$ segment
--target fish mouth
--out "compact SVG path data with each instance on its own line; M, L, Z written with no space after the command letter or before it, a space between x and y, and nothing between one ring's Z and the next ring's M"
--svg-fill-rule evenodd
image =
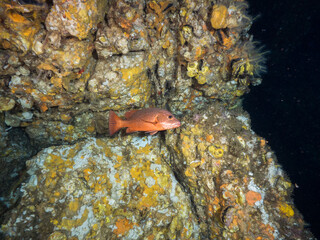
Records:
M174 128L180 127L181 125L181 123L179 122L175 122L177 123L173 123L172 127L173 125L173 129Z
M181 126L181 124L178 120L177 122L173 122L167 123L166 122L161 124L163 129L165 130L170 129L177 128Z

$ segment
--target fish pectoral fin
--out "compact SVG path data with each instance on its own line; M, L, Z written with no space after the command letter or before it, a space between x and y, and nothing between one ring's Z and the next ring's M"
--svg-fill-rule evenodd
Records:
M151 135L153 135L157 133L159 131L148 131L150 132L146 132L149 133Z
M133 133L131 132L136 132L136 130L134 130L131 128L127 128L126 130L126 134Z
M147 123L149 123L155 125L158 123L158 119L154 119L156 120L153 122L142 120L143 121Z

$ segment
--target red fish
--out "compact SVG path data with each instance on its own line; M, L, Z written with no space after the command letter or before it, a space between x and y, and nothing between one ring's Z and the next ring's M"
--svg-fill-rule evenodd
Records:
M122 128L127 128L125 133L130 133L140 131L148 132L151 135L155 134L159 131L180 127L180 122L168 111L163 109L153 108L146 108L148 109L136 110L132 110L126 113L125 116L126 120L123 120L119 117L112 111L109 112L109 132L111 136Z

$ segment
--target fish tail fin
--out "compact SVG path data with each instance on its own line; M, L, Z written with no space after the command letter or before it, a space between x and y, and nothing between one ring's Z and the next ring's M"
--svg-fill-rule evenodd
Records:
M115 114L112 110L110 110L109 115L109 132L110 136L111 136L122 128L122 119Z

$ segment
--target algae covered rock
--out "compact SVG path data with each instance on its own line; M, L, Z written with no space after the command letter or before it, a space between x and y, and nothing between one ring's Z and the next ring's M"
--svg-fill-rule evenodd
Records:
M163 239L182 239L199 238L199 226L188 197L175 178L173 173L165 160L169 158L169 154L165 148L159 148L160 144L159 137L153 136L144 137L136 136L128 136L126 140L120 139L89 139L71 146L50 147L46 149L27 162L30 178L21 189L23 193L21 203L1 228L9 238L23 238L30 239L35 238L50 239L60 235L65 238L90 239L98 238L109 239L144 239L148 238Z

